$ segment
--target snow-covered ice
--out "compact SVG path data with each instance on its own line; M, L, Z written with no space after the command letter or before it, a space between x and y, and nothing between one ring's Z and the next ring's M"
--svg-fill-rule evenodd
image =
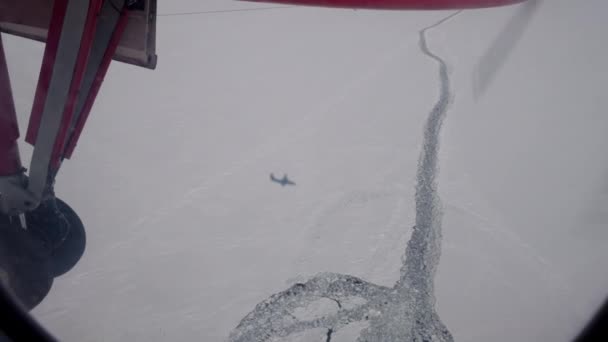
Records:
M394 12L299 8L184 16L158 17L158 69L152 72L117 63L112 64L73 160L65 163L57 183L57 193L79 213L88 231L86 255L72 271L56 279L49 295L32 313L63 341L225 341L243 318L265 299L324 272L349 275L387 289L399 280L402 257L416 221L415 194L417 165L427 117L439 97L438 65L418 49L419 30L445 17L450 12ZM473 74L481 58L518 7L466 11L428 33L429 49L447 63L453 97L442 132L437 184L443 210L441 256L435 279L436 312L456 341L571 340L606 294L608 275L602 271L608 237L608 156L605 152L608 124L602 87L608 80L603 67L608 51L603 45L605 1L591 0L581 4L559 0L543 2L516 46L481 97L474 99ZM22 130L26 125L42 53L42 44L3 36ZM159 14L262 6L220 0L160 2ZM333 333L332 341L353 341L366 323ZM292 340L325 341L328 329L317 329L292 336ZM296 314L313 319L318 311L337 309L325 301ZM268 180L268 174L287 175L298 185L284 188ZM23 145L25 160L32 149Z

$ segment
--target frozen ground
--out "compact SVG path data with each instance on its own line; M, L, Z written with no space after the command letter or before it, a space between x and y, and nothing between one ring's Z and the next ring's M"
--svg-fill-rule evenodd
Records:
M73 271L56 280L50 294L32 313L64 341L218 341L227 339L239 322L263 300L321 272L347 274L381 286L392 287L400 277L401 259L416 219L415 192L417 166L425 122L439 95L438 64L420 52L418 31L450 13L390 12L291 8L274 10L158 17L159 67L153 72L115 63L110 70L74 159L64 165L56 192L76 209L88 229L87 253ZM566 0L545 1L519 43L486 92L475 102L472 84L475 66L517 8L467 11L427 33L429 48L447 62L454 97L442 130L438 187L443 207L442 252L435 281L436 311L456 341L568 341L605 296L608 278L602 263L608 255L608 159L603 87L607 82L604 14L608 5L599 0L576 4ZM4 37L22 129L29 113L42 51L41 44ZM160 14L263 6L218 0L160 3ZM298 186L285 188L269 181L269 173L287 174ZM325 341L326 329L293 337L305 341ZM352 341L361 325L334 335L332 341ZM314 316L315 308L308 308L301 316Z

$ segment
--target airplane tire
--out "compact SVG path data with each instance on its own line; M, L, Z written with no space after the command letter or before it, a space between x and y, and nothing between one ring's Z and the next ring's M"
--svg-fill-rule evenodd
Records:
M43 251L40 240L34 238L25 230L18 225L2 222L0 225L0 284L11 294L28 310L32 309L36 306L44 299L51 289L53 283L53 279L47 254Z
M75 266L84 253L86 245L86 235L83 223L75 212L64 202L57 198L55 200L56 204L50 203L43 204L37 209L27 214L27 219L28 231L30 231L44 242L48 253L51 274L55 277L65 274Z

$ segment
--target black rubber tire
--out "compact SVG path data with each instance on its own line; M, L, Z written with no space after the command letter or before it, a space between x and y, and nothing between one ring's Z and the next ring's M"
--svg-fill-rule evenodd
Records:
M86 247L86 234L83 223L75 212L64 202L56 197L56 203L58 211L65 219L68 223L69 228L63 240L59 243L53 243L51 247L47 245L50 269L53 276L57 277L66 273L75 266L84 254ZM52 215L47 212L40 213L37 209L27 214L27 218L28 230L34 234L40 236L39 232L43 229L57 229L57 227L53 227L58 221L56 217L45 217L48 215Z
M36 306L44 299L51 289L53 281L48 256L41 242L18 225L14 224L8 225L4 223L0 223L0 272L3 279L0 281L5 288L29 311Z

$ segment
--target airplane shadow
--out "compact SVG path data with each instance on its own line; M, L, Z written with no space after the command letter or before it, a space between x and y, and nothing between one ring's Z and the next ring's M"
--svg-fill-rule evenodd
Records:
M273 182L277 183L283 187L288 186L294 186L297 184L296 183L288 178L287 174L284 174L282 178L278 178L272 173L270 173L270 178L271 182Z

